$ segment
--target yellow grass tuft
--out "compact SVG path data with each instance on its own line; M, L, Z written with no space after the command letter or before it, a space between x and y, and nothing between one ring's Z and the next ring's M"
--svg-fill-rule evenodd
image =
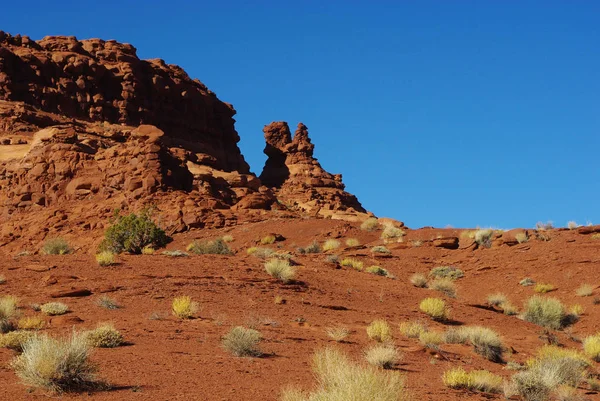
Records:
M445 372L442 377L444 384L448 387L458 389L464 389L473 390L491 393L497 393L501 391L503 382L502 378L488 371L482 370L478 370L467 372L461 367L451 369Z
M41 312L47 315L51 316L62 315L68 312L69 309L67 305L63 303L59 302L48 302L50 303L42 304L40 308Z
M374 321L367 327L366 331L369 338L378 342L384 342L392 340L392 330L389 324L384 320L380 319Z
M95 255L95 257L97 262L100 266L107 266L114 265L116 262L116 255L109 251L103 251Z
M181 319L189 319L193 317L197 313L198 309L198 304L192 300L190 296L179 296L174 299L172 303L172 311L175 316Z
M265 269L268 274L280 281L284 283L287 283L291 281L295 278L296 273L295 268L291 266L289 261L285 259L272 258L264 264Z
M554 290L555 288L552 284L548 284L538 283L540 284L536 284L534 288L534 291L538 293L546 293Z
M340 263L340 265L346 267L350 267L354 269L359 271L363 269L363 262L353 258L344 258Z
M435 320L439 320L441 321L449 319L449 311L447 307L445 302L441 299L437 298L426 298L421 301L419 306L420 310L428 315Z
M409 321L407 322L402 322L399 326L400 333L405 336L409 338L419 338L421 334L428 331L426 325L418 321Z
M324 251L328 251L336 249L340 247L340 242L334 239L329 239L325 241L322 247L323 252Z
M27 316L20 319L17 324L18 329L23 330L38 330L42 329L45 325L45 321L43 318L36 316Z

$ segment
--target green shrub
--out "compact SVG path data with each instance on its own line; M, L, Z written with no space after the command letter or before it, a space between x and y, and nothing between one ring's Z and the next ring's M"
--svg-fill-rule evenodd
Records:
M212 254L229 255L233 254L226 242L221 238L216 238L218 239L207 241L195 241L188 245L189 246L185 249L189 252L196 254Z
M288 260L282 259L273 258L265 263L265 269L268 274L284 283L287 283L291 281L295 278L296 272L294 268L290 264Z
M238 326L231 329L222 339L222 347L235 356L239 357L246 356L258 356L263 355L258 345L262 339L261 333L256 330L247 328L240 326Z
M560 329L564 324L567 314L564 306L558 299L538 296L537 295L528 299L525 304L523 317L525 320L538 325L553 329Z
M58 238L49 239L44 242L42 249L42 253L48 255L62 255L70 253L71 249L67 241L60 237Z
M59 340L53 339L45 335L34 336L23 345L23 352L11 364L17 375L26 385L58 392L86 390L97 386L96 367L89 360L90 349L86 337L81 334L73 334L70 338Z
M84 333L86 337L89 344L94 347L103 348L112 348L117 347L123 344L124 340L122 335L119 331L115 329L113 325L108 323L103 323L105 324L101 324L95 329Z
M390 369L399 361L400 355L397 349L393 345L389 344L377 344L372 346L365 351L365 358L370 365L376 366L385 369Z
M464 274L462 270L458 268L451 266L440 266L432 269L429 274L431 277L438 278L447 278L455 280L464 276Z
M379 224L378 219L374 217L371 217L362 222L360 226L361 230L365 231L369 231L369 232L377 230L379 228Z
M154 249L163 247L169 242L169 237L151 219L149 211L146 210L141 212L139 216L134 213L124 216L117 216L114 224L105 231L105 237L100 246L100 250L106 250L118 254L123 252L127 252L135 254L141 254L143 249L148 246Z

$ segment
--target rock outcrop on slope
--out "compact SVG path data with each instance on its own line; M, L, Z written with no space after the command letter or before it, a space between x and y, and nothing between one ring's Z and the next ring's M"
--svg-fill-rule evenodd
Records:
M239 136L234 127L235 108L221 100L197 79L191 79L181 68L157 59L140 61L132 45L96 39L78 41L75 37L54 36L34 41L25 36L12 36L0 31L0 220L0 247L18 240L35 245L50 236L76 234L104 228L115 208L131 210L152 206L161 225L172 234L193 228L215 227L268 218L274 213L292 217L308 214L338 218L355 218L365 213L355 197L344 192L340 176L327 174L312 156L313 148L303 124L292 141L287 128L287 137L277 140L277 135L285 135L286 123L275 123L266 135L269 160L260 179L251 172L238 147ZM279 168L290 175L281 179Z

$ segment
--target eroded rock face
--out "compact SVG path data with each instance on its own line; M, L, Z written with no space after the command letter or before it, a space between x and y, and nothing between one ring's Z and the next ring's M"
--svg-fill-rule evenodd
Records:
M279 200L304 212L316 215L341 218L345 216L366 212L356 197L344 191L345 187L340 174L331 174L323 169L317 159L313 157L314 146L309 138L307 126L300 122L292 139L288 124L284 122L273 122L263 128L266 144L264 152L268 157L260 178L263 184L273 188Z

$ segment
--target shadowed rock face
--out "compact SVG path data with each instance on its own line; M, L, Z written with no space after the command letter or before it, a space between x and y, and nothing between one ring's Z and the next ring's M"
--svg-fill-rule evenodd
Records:
M260 179L251 173L237 145L239 137L234 127L234 107L221 101L198 80L192 80L180 67L166 64L161 60L139 60L132 45L96 39L78 41L75 37L54 36L34 41L25 36L12 36L0 31L0 222L0 247L18 239L37 244L48 236L69 234L78 235L83 231L103 229L116 208L133 211L152 205L161 224L172 234L193 228L216 227L272 218L274 214L297 218L307 214L338 218L357 218L364 211L354 196L344 192L340 176L326 173L312 156L313 150L306 127L300 124L292 140L287 123L273 123L265 128L268 160Z

